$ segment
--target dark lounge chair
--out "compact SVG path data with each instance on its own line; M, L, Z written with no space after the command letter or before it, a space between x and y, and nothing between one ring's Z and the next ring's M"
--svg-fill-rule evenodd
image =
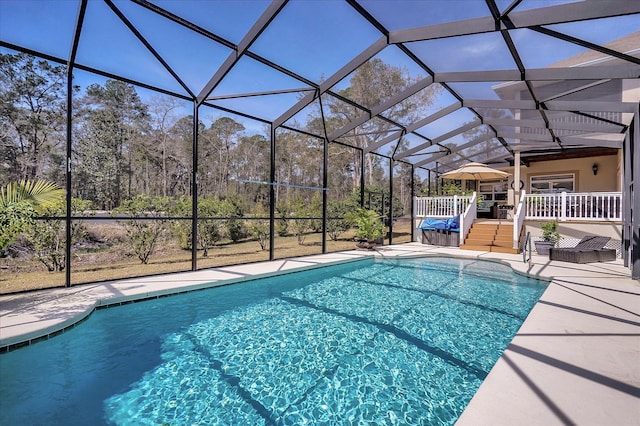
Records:
M549 254L550 260L555 260L582 264L583 263L601 262L612 261L616 259L616 249L605 249L604 247L610 239L609 237L585 236L581 240L575 247L569 248L551 248Z

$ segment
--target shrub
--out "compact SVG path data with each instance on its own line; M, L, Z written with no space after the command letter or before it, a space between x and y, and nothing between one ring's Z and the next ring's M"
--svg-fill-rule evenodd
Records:
M346 217L346 219L356 226L355 237L369 241L372 241L383 237L386 230L379 214L372 210L368 210L363 208L358 208L357 210L349 213Z
M198 221L197 232L197 239L198 247L203 250L203 256L207 258L209 249L214 247L216 242L217 242L222 238L223 226L223 222L218 219L202 219ZM222 204L218 199L212 198L203 198L198 200L198 217L218 217L222 216Z
M172 221L170 227L172 235L176 240L180 248L188 251L191 247L191 242L192 224L191 219L176 220L178 219ZM187 217L191 216L191 197L181 197L173 203L170 210L170 215L178 217Z
M306 236L305 234L311 229L312 219L302 218L291 219L289 226L292 232L296 237L298 245L303 245L305 240Z
M243 221L238 219L228 219L223 221L223 225L225 228L226 234L231 241L235 243L246 237L246 232ZM236 197L228 198L221 202L220 209L220 215L225 217L238 218L243 217L243 209Z
M242 220L234 218L243 216L241 206L231 199L220 200L216 198L199 198L198 203L198 215L197 240L198 248L203 250L203 256L208 256L210 249L226 236L234 242L237 242L246 236L245 226ZM182 249L191 249L191 242L192 224L190 220L174 220L171 225L172 232ZM190 197L183 197L175 203L171 212L173 216L191 217L192 202ZM231 217L235 219L221 219L225 217Z
M259 242L260 246L263 251L267 249L269 244L269 240L270 230L269 220L263 219L256 219L248 222L248 228L251 235Z
M550 221L542 224L541 228L542 230L542 239L545 241L554 243L554 246L560 239L560 235L557 229L558 223L554 221Z
M315 191L313 196L311 199L307 209L307 215L310 217L322 217L322 213L323 199L321 191ZM310 225L311 231L318 233L322 232L322 219L312 219Z
M33 226L35 213L34 207L28 201L22 201L9 204L0 204L0 255L4 256L7 249L12 242L23 232Z
M337 241L340 235L351 228L351 223L344 218L349 212L354 210L357 208L352 203L346 200L342 200L340 201L329 201L327 208L327 233L333 241Z
M126 236L126 240L142 264L148 264L149 259L154 253L160 238L167 231L167 224L166 213L169 207L169 199L166 197L154 197L147 195L138 195L131 199L124 201L121 206L113 211L113 214L123 213L133 218L117 221L125 227Z
M66 203L64 198L60 197L55 201L46 203L37 209L38 214L47 217L47 218L34 221L33 226L26 234L27 241L31 244L36 257L50 272L63 271L66 265L66 252L65 243L66 239L65 224L63 220L54 217L64 216L66 209ZM86 232L83 221L75 219L71 223L71 244L74 244L84 237ZM76 213L89 209L91 204L90 201L72 198L72 212Z
M275 225L278 236L283 237L287 236L289 233L289 221L290 216L289 204L285 202L278 202L276 206L276 216L280 217L276 221Z
M389 189L385 187L373 185L366 185L365 190L364 204L366 208L377 212L383 216L389 217L389 204L390 196ZM401 217L404 213L404 208L400 199L395 194L393 197L393 217L396 218ZM356 206L360 205L360 191L358 187L351 195L350 199Z
M305 234L312 229L313 220L310 217L312 213L313 205L308 206L305 199L300 196L293 198L290 204L290 210L295 219L290 220L289 228L296 237L298 245L304 245Z

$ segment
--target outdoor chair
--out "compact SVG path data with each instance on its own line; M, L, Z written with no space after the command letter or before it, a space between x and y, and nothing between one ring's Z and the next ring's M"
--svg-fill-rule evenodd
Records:
M555 260L580 264L584 263L601 262L611 261L616 259L616 249L605 249L604 247L610 239L609 237L585 236L580 241L575 247L569 248L551 248L549 254L550 260Z

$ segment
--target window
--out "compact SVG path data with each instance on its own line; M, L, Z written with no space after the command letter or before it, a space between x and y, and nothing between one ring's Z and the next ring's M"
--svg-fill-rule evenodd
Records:
M531 177L530 183L531 193L550 193L573 192L575 187L575 174L564 174L558 175L535 176Z
M485 201L507 201L507 194L508 184L506 180L492 180L490 181L480 181L479 186L479 191L478 191Z

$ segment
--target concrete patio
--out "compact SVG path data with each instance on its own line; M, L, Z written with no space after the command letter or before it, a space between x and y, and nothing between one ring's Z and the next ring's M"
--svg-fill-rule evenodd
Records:
M0 296L0 353L54 334L74 325L87 316L97 307L203 288L339 262L346 262L366 256L399 257L405 256L440 255L496 261L510 265L516 272L551 281L549 286L458 421L458 425L640 425L640 282L631 279L621 261L581 265L551 261L541 256L533 256L532 263L524 263L521 255L480 252L411 243L382 247L375 253L352 251L167 275L129 279L97 284L11 295Z

